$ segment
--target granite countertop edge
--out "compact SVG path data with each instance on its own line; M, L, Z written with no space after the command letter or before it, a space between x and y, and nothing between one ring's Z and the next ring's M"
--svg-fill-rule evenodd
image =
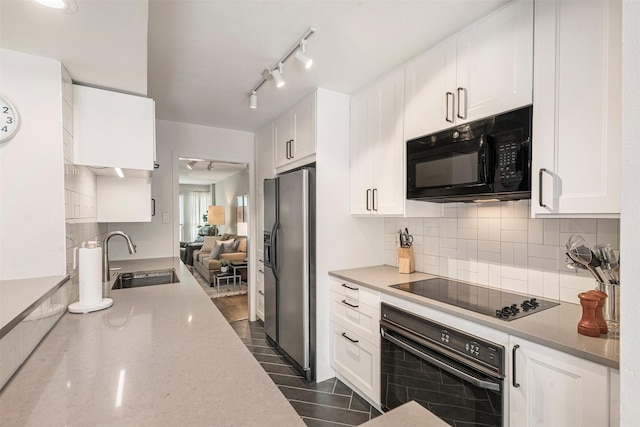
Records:
M576 329L580 317L581 309L579 305L558 301L561 305L545 310L550 316L529 316L509 322L494 318L389 287L395 284L415 281L438 277L430 274L417 272L409 274L401 274L396 267L383 265L342 270L330 271L330 276L409 301L470 321L486 326L523 339L612 368L619 369L619 340L603 336L596 338L579 335Z

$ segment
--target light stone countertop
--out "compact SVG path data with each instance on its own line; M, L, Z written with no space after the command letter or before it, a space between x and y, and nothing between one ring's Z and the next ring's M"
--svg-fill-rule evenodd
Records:
M386 427L390 426L399 427L448 427L449 425L415 401L410 401L385 413L361 425L361 427Z
M0 339L5 335L50 295L67 281L69 280L69 275L46 277L0 281Z
M4 426L103 426L120 425L187 426L220 425L229 426L304 426L300 418L183 264L176 258L111 262L112 267L123 267L119 272L175 268L181 283L109 291L108 296L114 299L114 305L109 309L87 314L65 314L0 393L0 424Z
M547 309L541 314L536 314L509 321L505 321L416 295L390 287L392 285L437 277L424 273L400 274L397 267L385 266L374 266L361 268L332 271L328 275L429 307L536 343L606 366L619 369L620 340L602 336L598 338L584 336L577 333L577 326L582 314L580 305L561 302L559 306Z

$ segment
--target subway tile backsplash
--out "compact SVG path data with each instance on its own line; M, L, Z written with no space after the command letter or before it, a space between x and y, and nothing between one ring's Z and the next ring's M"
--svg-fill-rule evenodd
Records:
M589 245L610 243L614 249L619 250L619 219L529 219L530 205L528 200L518 201L475 204L458 203L444 205L441 218L385 218L385 264L397 266L398 230L407 227L414 238L413 246L416 270L424 272L518 292L575 303L579 302L577 293L596 287L594 279L585 270L572 270L566 267L567 260L565 244L572 234L581 234Z

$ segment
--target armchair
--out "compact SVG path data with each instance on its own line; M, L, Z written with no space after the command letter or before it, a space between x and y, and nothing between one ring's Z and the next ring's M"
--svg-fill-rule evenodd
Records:
M199 228L197 238L192 242L180 241L180 258L185 265L189 265L193 266L193 252L202 248L204 241L204 236L214 236L217 230L216 227L210 225L206 225Z

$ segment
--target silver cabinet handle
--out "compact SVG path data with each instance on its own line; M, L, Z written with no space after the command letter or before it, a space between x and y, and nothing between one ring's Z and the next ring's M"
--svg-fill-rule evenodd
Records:
M516 344L516 345L513 346L512 353L512 384L514 388L516 388L520 387L520 385L516 380L516 352L517 350L520 346Z
M377 202L376 195L378 190L376 189L378 188L374 188L372 192L372 203L373 211L376 211L377 213Z
M359 306L360 305L355 305L351 304L345 300L342 300L342 303L350 307L354 308L358 308Z
M548 206L544 204L543 199L543 174L546 173L553 177L550 171L545 168L540 168L539 171L539 198L538 203L539 201L539 206L544 208L548 208Z
M467 117L467 92L466 88L460 87L458 87L457 90L458 103L457 112L457 117L461 119L466 119ZM465 116L461 115L461 108L463 96L461 95L464 95L464 115Z
M371 189L367 189L366 192L366 209L367 211L371 211L371 209L369 205Z
M352 290L359 290L359 288L352 287L347 285L343 283L342 286L342 287Z
M446 92L446 97L445 95L446 103L446 113L445 120L450 123L453 123L455 105L454 94L451 92ZM449 100L451 97L451 109L449 105ZM449 113L451 110L451 120L449 117Z
M294 141L292 138L289 142L289 158L292 159L294 158L293 151L293 145Z
M355 340L346 335L346 333L344 332L340 334L342 335L342 336L347 339L353 343L358 343L359 341L360 340Z

